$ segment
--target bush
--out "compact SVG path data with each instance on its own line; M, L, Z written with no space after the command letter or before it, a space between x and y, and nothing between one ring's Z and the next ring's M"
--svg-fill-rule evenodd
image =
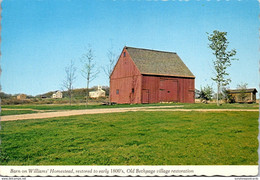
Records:
M1 104L4 105L12 105L25 104L29 104L33 102L32 100L27 99L23 100L19 100L15 98L10 98L8 99L2 99Z
M235 103L235 98L230 94L228 89L224 88L223 89L221 94L226 104L227 103Z
M207 85L205 87L201 88L200 92L199 93L199 98L203 100L204 100L205 103L207 103L207 101L212 100L213 94L213 90L211 86Z

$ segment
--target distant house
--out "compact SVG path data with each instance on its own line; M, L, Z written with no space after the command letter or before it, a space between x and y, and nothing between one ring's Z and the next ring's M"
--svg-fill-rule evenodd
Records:
M25 100L27 96L25 95L27 94L19 94L17 97L18 100Z
M231 96L235 103L236 102L245 102L252 103L250 102L255 103L256 101L256 95L257 91L256 88L251 88L249 89L240 89L228 90L228 94Z
M176 53L170 52L136 48L128 47L124 47L115 67L110 77L110 101L120 104L150 103L167 102L172 102L195 103L195 77L192 73Z
M52 94L52 98L56 98L56 99L64 97L63 96L63 95L61 91L54 91L56 92Z
M98 89L95 91L93 91L89 92L89 96L90 98L94 98L105 97L105 91L101 89L103 88L99 86L98 85Z

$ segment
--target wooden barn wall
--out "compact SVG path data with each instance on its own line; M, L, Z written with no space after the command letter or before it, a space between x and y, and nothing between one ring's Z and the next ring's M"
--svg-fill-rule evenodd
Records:
M133 78L132 77L128 77L119 79L115 79L111 80L111 102L115 102L119 104L132 104L141 103L141 80L141 76L136 76L135 79L136 83L135 81L135 87L132 83ZM134 92L132 92L132 88L134 88ZM116 92L118 89L119 93L117 94Z
M149 93L149 98L147 99L149 99L148 103L155 103L159 102L159 79L160 81L159 77L151 76L143 76L142 79L142 90L144 93L146 89ZM144 103L143 100L142 103Z
M180 85L179 88L180 101L178 102L189 103L194 103L195 101L195 79L183 78L178 78L179 84Z
M115 102L119 104L130 104L141 103L141 75L139 71L135 65L127 51L124 49L121 54L112 74L110 78L110 87L111 91L110 94L110 98L111 102ZM119 92L117 95L117 90L119 90ZM134 89L134 92L132 92L132 89ZM124 58L124 54L125 52L125 56Z
M154 103L166 101L171 101L187 103L194 103L195 101L194 93L195 89L195 79L191 78L186 78L159 76L153 76L143 75L142 82L142 92L149 92L149 102L147 103ZM142 96L143 100L145 98L146 100L146 97ZM176 93L177 94L172 94L172 93ZM168 96L167 98L167 94L169 94Z

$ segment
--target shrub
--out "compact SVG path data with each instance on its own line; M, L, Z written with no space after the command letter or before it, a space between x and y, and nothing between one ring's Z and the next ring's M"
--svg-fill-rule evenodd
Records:
M208 102L206 101L212 100L213 94L213 90L211 86L207 85L205 87L201 88L200 92L199 93L199 98L205 101L206 104Z

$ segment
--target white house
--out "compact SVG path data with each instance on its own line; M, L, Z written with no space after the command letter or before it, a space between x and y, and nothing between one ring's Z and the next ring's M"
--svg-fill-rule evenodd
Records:
M93 91L89 92L89 96L90 98L94 98L105 97L105 91L101 89L103 88L99 86L98 87L97 91Z
M60 91L54 91L56 92L52 94L52 98L62 98L63 96L62 92Z
M25 100L27 96L25 95L27 94L19 94L17 97L18 100Z

